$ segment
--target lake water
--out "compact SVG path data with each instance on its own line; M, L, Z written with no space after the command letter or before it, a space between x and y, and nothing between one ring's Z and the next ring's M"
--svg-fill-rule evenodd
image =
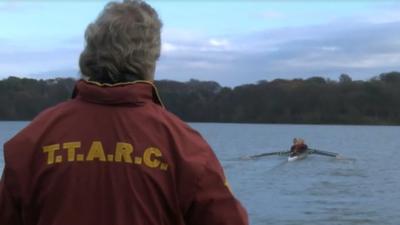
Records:
M400 126L354 126L308 125L275 125L192 123L191 126L200 131L214 149L224 168L225 172L236 195L248 210L251 225L307 225L311 224L322 225L400 225ZM281 156L274 156L253 160L241 160L240 157L266 152L284 150L290 147L292 137L301 137L305 139L310 147L339 153L355 160L340 160L322 156L312 155L303 160L292 162L287 162L286 158ZM1 147L4 142L25 126L27 122L0 122L0 141ZM0 157L0 169L3 162Z

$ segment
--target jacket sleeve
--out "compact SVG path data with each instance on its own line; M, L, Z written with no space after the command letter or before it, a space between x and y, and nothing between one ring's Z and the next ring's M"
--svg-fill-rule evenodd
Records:
M240 202L236 200L227 182L223 173L223 170L215 156L207 162L201 175L198 179L197 184L196 191L194 195L193 200L188 211L185 215L185 220L187 225L202 225L206 224L215 225L248 225L248 220L247 213L240 203Z
M20 220L20 214L16 203L7 187L5 178L6 176L6 170L4 170L3 175L0 181L0 224L15 225L20 225L22 224Z

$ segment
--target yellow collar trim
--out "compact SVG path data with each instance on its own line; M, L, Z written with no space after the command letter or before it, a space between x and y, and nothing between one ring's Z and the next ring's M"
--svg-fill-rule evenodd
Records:
M115 87L120 86L133 84L140 83L144 83L149 84L152 86L155 93L157 99L163 108L165 108L165 107L162 101L157 88L154 83L154 82L146 80L139 80L128 82L124 82L112 84L96 82L97 81L91 81L83 79L82 79L83 81L97 86L104 87Z

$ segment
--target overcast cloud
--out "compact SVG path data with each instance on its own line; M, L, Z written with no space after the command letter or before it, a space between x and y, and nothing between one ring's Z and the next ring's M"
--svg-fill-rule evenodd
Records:
M335 19L328 23L310 26L278 28L238 35L210 36L195 30L182 30L166 27L163 31L163 44L162 55L157 68L157 78L186 81L192 78L202 80L214 80L223 85L232 86L264 80L270 80L278 78L306 78L314 76L320 76L336 80L341 73L350 74L353 79L368 79L380 73L396 70L400 72L400 7L378 9L379 15L358 15L353 18L343 18ZM51 77L55 74L77 76L79 55L83 47L83 33L82 36L57 41L49 46L31 45L21 46L20 42L0 38L0 78L12 75L34 76L42 73L44 77ZM261 17L281 19L287 16L277 12L265 12Z
M158 73L160 78L176 77L183 80L190 77L209 80L215 80L227 85L236 85L265 79L269 80L277 78L304 78L314 76L320 76L335 79L342 73L347 73L356 79L366 79L383 72L394 70L400 70L400 22L380 23L372 23L350 22L346 24L342 21L334 23L310 27L278 29L255 33L239 37L221 37L217 38L205 37L200 39L182 40L170 39L166 35L164 43L163 55L159 64Z

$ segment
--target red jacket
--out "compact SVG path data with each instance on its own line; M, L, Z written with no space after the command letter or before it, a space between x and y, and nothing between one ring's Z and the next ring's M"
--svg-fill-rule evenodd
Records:
M151 83L142 81L115 85L102 85L94 82L78 81L76 88L76 97L43 112L4 146L5 166L0 185L0 225L196 225L239 225L248 224L246 212L230 191L221 166L212 150L199 134L162 107L156 90Z

